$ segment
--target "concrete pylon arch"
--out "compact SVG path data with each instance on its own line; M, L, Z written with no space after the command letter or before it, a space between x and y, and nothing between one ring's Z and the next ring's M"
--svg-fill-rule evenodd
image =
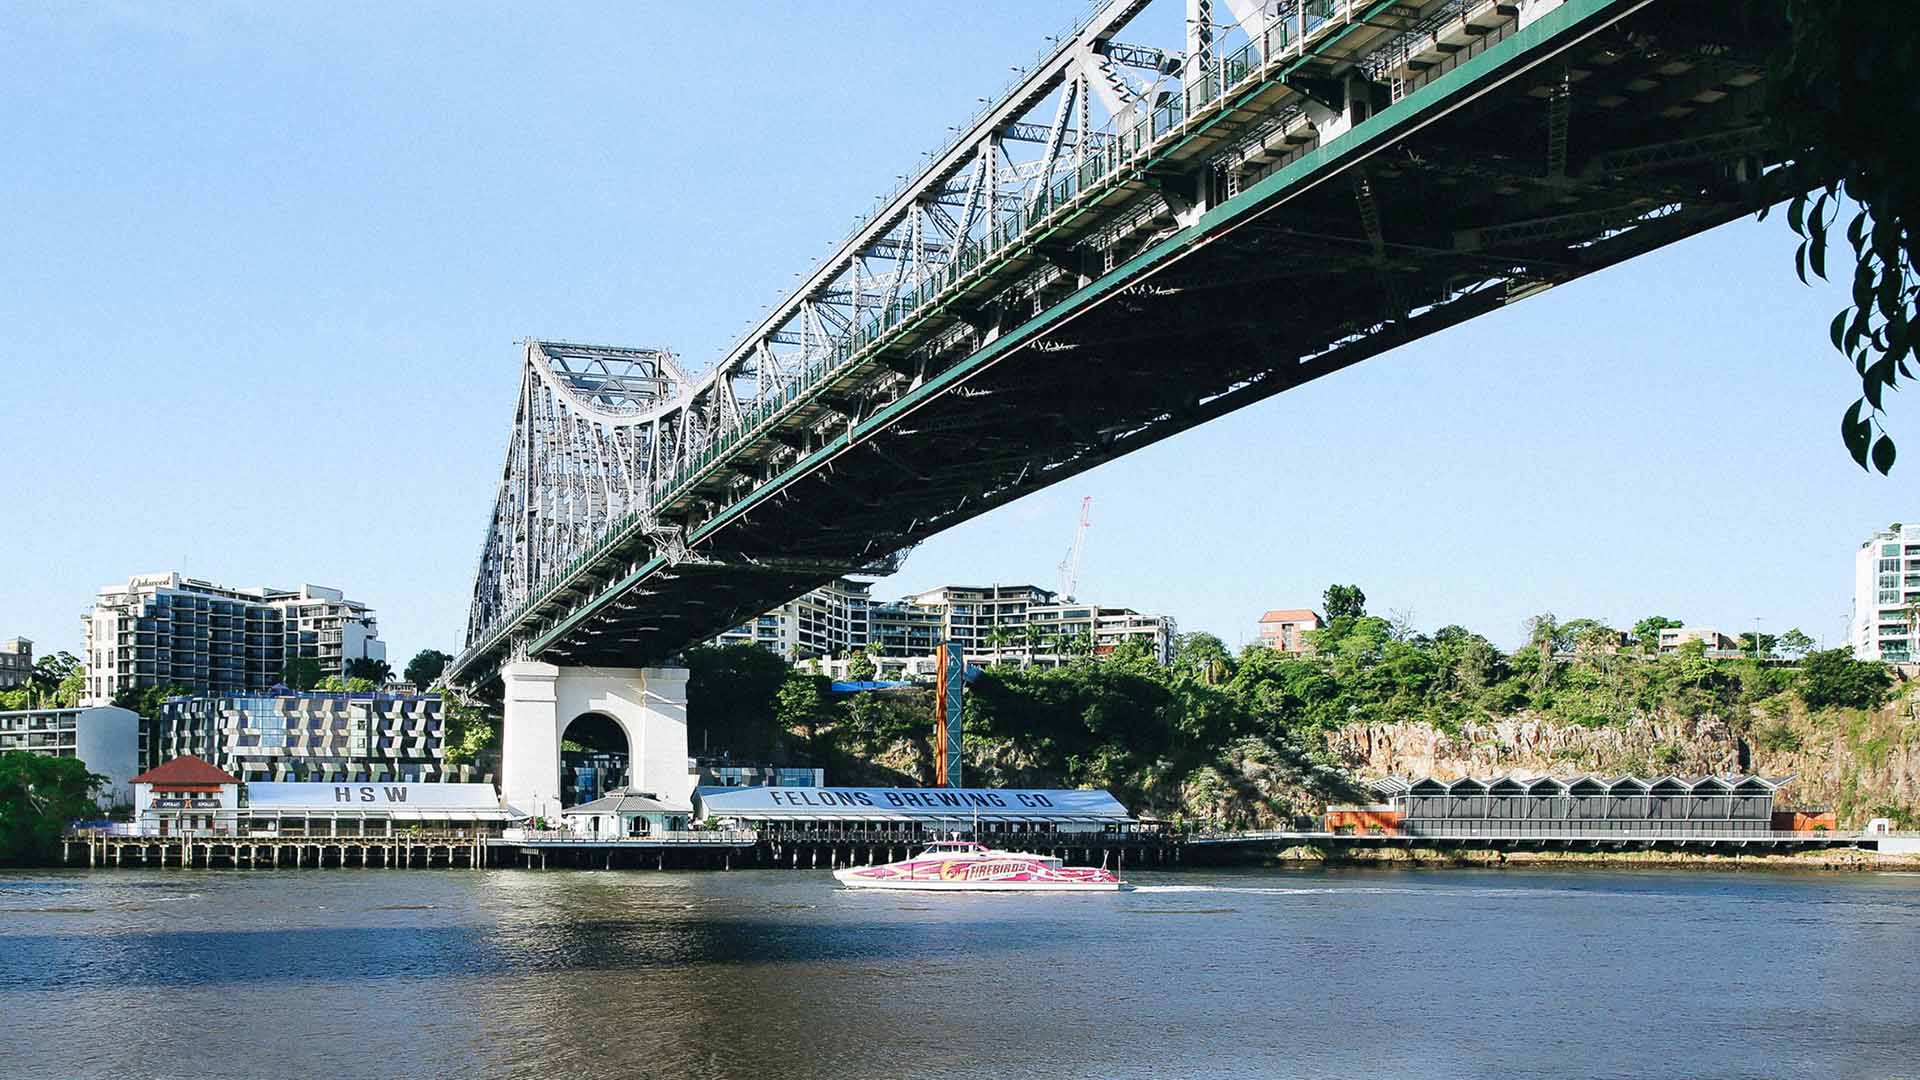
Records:
M502 673L505 691L501 758L502 796L513 810L556 821L561 810L560 747L563 733L576 719L594 712L608 717L626 734L629 746L629 787L650 792L668 806L689 811L694 779L688 765L686 717L686 669L678 668L565 667L525 660L504 666Z

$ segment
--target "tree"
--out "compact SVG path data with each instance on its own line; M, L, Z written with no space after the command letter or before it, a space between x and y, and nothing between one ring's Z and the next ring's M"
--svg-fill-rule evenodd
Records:
M1805 181L1819 186L1792 199L1787 215L1790 227L1802 238L1795 255L1797 275L1827 278L1826 247L1850 200L1855 210L1844 232L1854 257L1850 303L1831 320L1830 341L1852 364L1860 380L1860 393L1843 415L1841 431L1848 452L1859 466L1889 474L1895 459L1895 443L1886 428L1885 391L1914 376L1910 363L1920 345L1920 282L1920 158L1913 139L1896 134L1920 129L1920 96L1912 91L1920 66L1920 29L1906 4L1890 0L1754 0L1757 12L1777 16L1789 32L1769 67L1767 115L1771 133L1794 160Z
M80 759L44 756L23 751L0 752L0 865L20 866L52 862L58 853L61 836L69 823L97 815L96 795L108 778L88 772Z
M1329 622L1343 618L1357 618L1365 615L1366 596L1358 585L1338 585L1328 586L1323 595L1323 602Z
M160 715L168 698L191 696L194 692L192 688L175 683L164 683L143 688L125 687L114 695L112 704L133 711L143 718L150 720L157 719Z
M868 681L874 679L878 672L878 667L867 651L863 650L854 654L848 665L848 677L854 681Z
M384 659L363 657L347 660L343 673L350 679L361 679L377 686L385 684L391 677L392 669Z
M418 689L424 691L438 679L452 659L449 654L435 649L424 649L417 653L407 664L404 670L404 679Z
M810 744L818 728L830 719L828 700L828 680L820 676L797 672L789 672L775 699L775 715L780 727L788 731L803 731Z
M1224 681L1230 677L1232 669L1231 657L1221 639L1209 633L1195 632L1180 635L1176 638L1173 659L1174 670L1186 672L1208 685Z
M76 704L77 697L70 701L60 701L59 696L63 687L73 685L76 677L80 680L77 685L84 688L84 671L78 659L68 652L61 651L42 658L35 665L30 679L40 701L58 706Z
M1632 636L1643 652L1653 653L1658 651L1660 632L1666 629L1679 629L1685 624L1680 620L1658 615L1654 615L1639 620L1633 627Z
M322 676L320 665L316 659L308 657L292 657L285 661L281 675L281 682L289 688L296 691L305 691L313 689L320 681Z
M1816 645L1812 638L1797 628L1792 628L1780 637L1777 643L1778 650L1784 655L1790 658L1803 657Z
M748 759L773 757L780 743L780 728L775 715L775 700L788 676L789 666L768 650L752 644L692 648L685 655L688 670L687 709L690 748L700 754L715 754L725 751Z
M1809 708L1818 709L1828 707L1873 708L1883 703L1892 685L1891 675L1883 663L1853 659L1850 647L1808 652L1801 666L1801 696Z
M1774 655L1779 638L1772 634L1758 633L1756 642L1756 632L1744 632L1739 635L1739 648L1758 659Z

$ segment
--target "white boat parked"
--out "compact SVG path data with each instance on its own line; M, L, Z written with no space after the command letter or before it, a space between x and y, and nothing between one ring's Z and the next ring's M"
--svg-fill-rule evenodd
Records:
M909 859L872 866L834 870L835 879L852 888L928 891L1117 891L1125 886L1114 873L1103 868L1066 866L1056 857L992 849L976 842L940 841Z

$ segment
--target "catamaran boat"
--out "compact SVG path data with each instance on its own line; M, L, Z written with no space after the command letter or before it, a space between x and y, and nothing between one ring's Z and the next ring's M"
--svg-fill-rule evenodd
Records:
M1117 891L1125 886L1114 873L1103 868L1064 866L1059 858L993 849L979 843L960 841L939 841L909 859L879 865L836 870L833 875L846 886L857 888L934 891Z

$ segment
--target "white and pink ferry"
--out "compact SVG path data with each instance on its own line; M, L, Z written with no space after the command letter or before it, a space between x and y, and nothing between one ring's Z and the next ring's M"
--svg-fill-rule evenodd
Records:
M933 891L1117 891L1125 886L1115 874L1103 868L1064 866L1059 858L993 849L979 843L941 840L909 859L873 866L834 870L834 876L843 884L856 888Z

